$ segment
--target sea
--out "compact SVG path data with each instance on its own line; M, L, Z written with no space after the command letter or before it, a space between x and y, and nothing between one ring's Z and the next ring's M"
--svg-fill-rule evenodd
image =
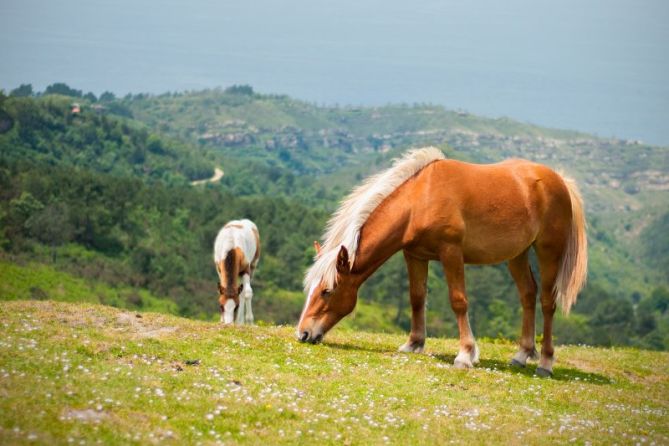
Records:
M600 136L636 140L669 147L669 0L419 0L413 1L379 0L0 0L0 86L6 93L27 82L38 92L53 82L63 82L84 92L125 94L174 92L248 84L261 93L284 94L317 104L347 106L378 106L396 103L430 103L489 117L506 117L548 127L579 130Z

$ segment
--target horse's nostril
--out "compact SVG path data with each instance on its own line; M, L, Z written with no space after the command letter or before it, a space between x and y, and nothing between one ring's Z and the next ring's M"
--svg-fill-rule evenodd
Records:
M320 343L323 338L323 334L321 333L314 337L311 342L314 344Z
M309 333L306 331L304 331L299 339L301 342L305 342L308 338L309 337Z

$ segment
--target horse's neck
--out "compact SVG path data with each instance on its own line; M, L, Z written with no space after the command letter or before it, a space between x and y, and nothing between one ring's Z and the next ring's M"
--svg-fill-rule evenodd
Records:
M235 247L226 252L223 262L223 268L224 274L227 284L236 287L237 283L237 278L241 269L241 265L243 258L243 253L241 256L238 248ZM233 257L232 262L228 262L227 257L231 252Z
M404 200L396 194L385 199L369 217L361 229L357 253L352 270L361 284L395 253L402 249L404 233L409 221L409 213Z

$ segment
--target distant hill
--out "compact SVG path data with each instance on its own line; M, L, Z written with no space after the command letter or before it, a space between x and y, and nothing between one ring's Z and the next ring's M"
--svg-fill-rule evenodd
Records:
M0 126L0 158L23 163L71 166L117 176L133 176L171 181L200 179L210 176L213 172L212 162L206 160L196 152L186 147L184 142L150 133L147 127L136 121L109 112L120 108L98 103L92 103L88 100L59 95L47 95L39 98L25 97L11 97L1 99L2 114Z

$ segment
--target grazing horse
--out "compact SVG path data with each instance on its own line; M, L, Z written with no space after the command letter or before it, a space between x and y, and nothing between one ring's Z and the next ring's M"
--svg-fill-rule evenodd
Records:
M587 268L587 244L583 206L576 184L545 166L524 160L508 160L497 164L481 165L449 160L436 147L409 151L388 169L368 179L343 200L339 208L329 221L322 248L316 243L317 253L313 266L307 271L304 282L307 297L297 328L299 341L317 343L341 319L355 309L358 287L378 268L397 251L402 249L408 270L412 321L409 339L399 350L405 352L422 352L426 336L425 321L426 283L430 259L442 262L447 282L451 306L456 316L460 340L459 352L454 362L457 367L468 368L479 361L479 352L469 324L464 272L464 264L492 264L508 261L508 268L517 286L523 311L520 346L511 363L524 367L528 358L535 358L535 311L537 287L528 260L530 246L536 250L541 277L540 298L544 319L543 341L538 375L551 375L554 358L552 323L557 303L568 313L585 281Z
M232 323L236 316L236 323L253 323L253 315L251 305L253 293L250 283L259 259L260 251L259 233L255 224L248 219L230 221L219 231L214 244L214 260L219 279L218 285L221 314L221 321L227 324ZM242 284L238 286L238 281L241 276Z

